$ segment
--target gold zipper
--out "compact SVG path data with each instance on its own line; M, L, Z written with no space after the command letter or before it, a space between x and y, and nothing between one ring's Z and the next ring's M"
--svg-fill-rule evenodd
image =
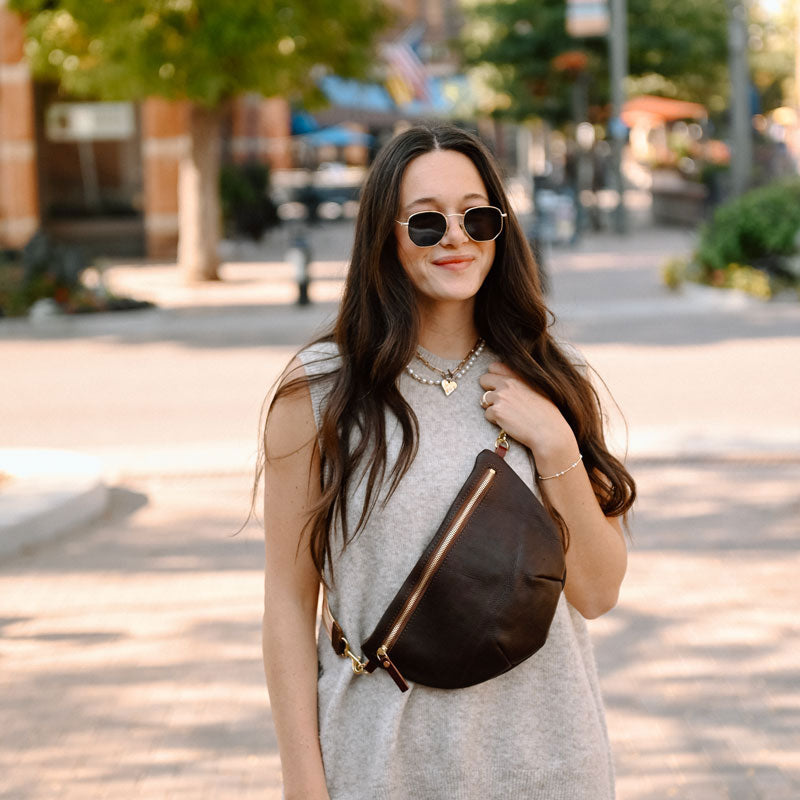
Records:
M485 493L496 474L496 470L490 467L479 483L465 502L429 560L421 577L413 591L409 596L384 642L376 652L382 666L389 672L404 692L407 686L399 671L388 656L388 651L395 643L432 579L435 572L456 538L465 525L475 506Z

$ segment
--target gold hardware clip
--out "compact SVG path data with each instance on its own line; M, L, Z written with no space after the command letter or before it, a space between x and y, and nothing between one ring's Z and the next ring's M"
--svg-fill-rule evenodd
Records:
M365 674L366 662L361 660L356 654L351 651L347 639L343 637L342 640L344 647L341 657L349 657L352 663L351 665L354 674L358 675Z
M498 448L502 447L507 451L510 447L509 439L505 431L501 429L495 443L495 447Z

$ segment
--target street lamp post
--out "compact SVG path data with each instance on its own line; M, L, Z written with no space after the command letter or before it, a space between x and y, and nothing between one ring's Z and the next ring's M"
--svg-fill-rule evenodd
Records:
M738 196L747 190L750 180L753 154L750 87L748 57L747 6L742 0L728 0L729 15L728 26L729 52L729 66L731 82L731 122L732 130L731 187L733 196Z
M610 0L609 54L610 60L611 102L612 109L609 130L612 141L612 163L616 186L619 194L619 201L614 214L614 228L619 233L627 233L628 223L624 199L624 184L622 172L622 156L626 134L626 129L621 117L622 109L625 99L625 82L628 72L627 0Z

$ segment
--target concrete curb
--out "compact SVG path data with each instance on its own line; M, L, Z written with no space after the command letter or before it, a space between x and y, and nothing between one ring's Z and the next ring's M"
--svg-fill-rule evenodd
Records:
M641 428L631 432L627 445L627 458L634 461L703 462L747 461L800 462L800 428L766 431L755 434L750 432L694 430L687 427L666 427ZM623 448L624 437L618 432L610 439L616 452Z
M686 284L679 291L669 292L665 289L663 295L657 297L614 301L586 302L553 302L552 309L559 319L570 321L596 321L612 319L653 319L674 316L680 317L713 313L738 313L748 309L766 305L766 301L762 301L737 290L727 289L716 289L695 284Z
M42 543L96 519L105 511L108 501L108 490L102 478L102 466L100 460L84 454L65 451L37 449L0 449L0 472L5 479L0 486L0 557L7 557L19 553L28 547Z

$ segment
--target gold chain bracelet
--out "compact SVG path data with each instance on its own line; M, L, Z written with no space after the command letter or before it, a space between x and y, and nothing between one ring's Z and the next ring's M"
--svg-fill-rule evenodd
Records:
M583 459L583 454L579 453L578 459L568 467L562 471L554 474L550 476L542 476L537 473L538 480L542 481L547 480L551 480L562 476L570 471L579 465Z

